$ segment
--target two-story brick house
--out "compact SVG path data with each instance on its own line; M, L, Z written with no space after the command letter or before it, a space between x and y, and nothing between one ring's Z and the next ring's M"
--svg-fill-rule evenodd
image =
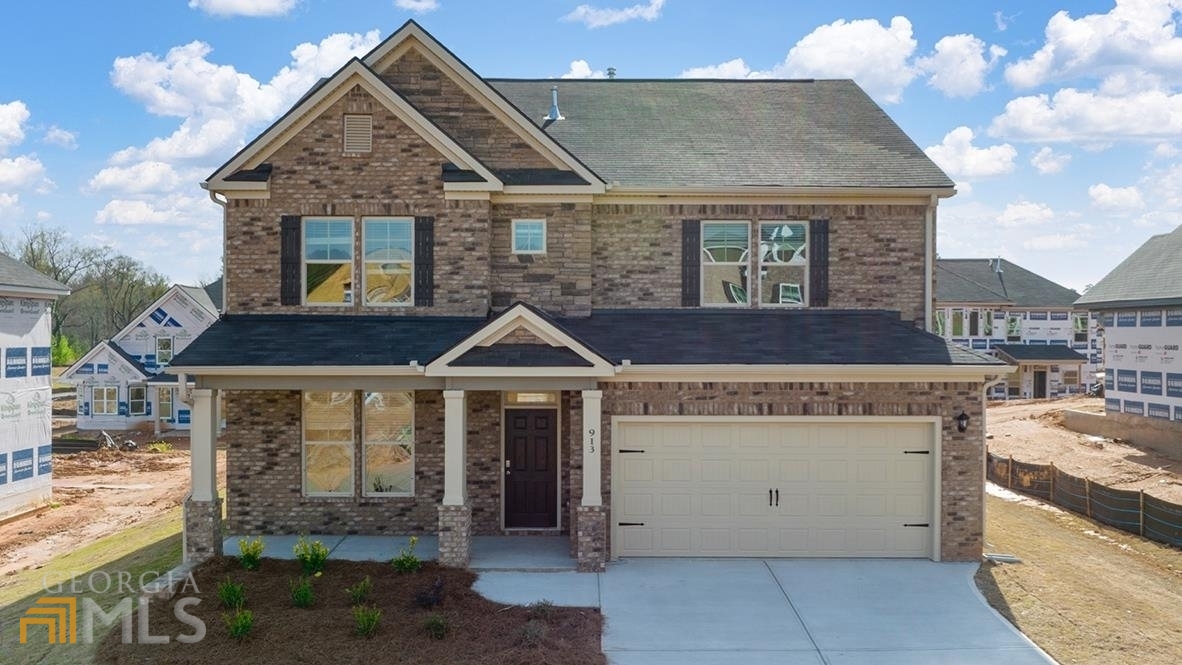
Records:
M896 556L973 561L982 553L983 388L1009 369L996 360L931 335L936 203L954 192L952 181L851 81L564 81L483 79L412 21L364 58L353 59L203 183L225 209L225 315L176 359L170 370L194 376L193 492L186 503L186 556L196 559L221 549L213 465L214 398L225 392L229 533L437 533L441 561L463 566L475 534L566 533L581 570L595 570L619 556Z

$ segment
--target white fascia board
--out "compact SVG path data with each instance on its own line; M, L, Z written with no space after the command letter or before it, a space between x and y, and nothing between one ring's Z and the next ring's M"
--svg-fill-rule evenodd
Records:
M412 20L364 57L365 64L375 70L380 70L384 64L399 57L411 48L418 46L421 53L439 70L452 73L452 80L469 95L481 101L484 108L505 125L517 128L518 134L555 166L569 168L589 182L602 182L600 178L552 138L533 123L521 117L523 112L515 107L420 26Z
M415 376L422 375L424 369L420 366L405 365L365 366L184 366L170 365L164 369L165 374L184 374L196 377L217 376L395 376Z
M456 367L442 366L437 368L430 366L425 374L429 377L468 378L490 377L503 378L590 378L603 379L612 375L615 369L611 367L571 367L567 366L553 367L505 367L501 366L491 367Z
M10 285L0 285L0 295L31 299L46 300L55 300L59 297L63 297L70 294L70 290L46 289L31 287L25 287Z
M355 84L360 85L370 94L451 162L464 169L475 171L493 187L500 189L504 184L486 168L400 96L395 93L359 60L354 59L347 64L328 81L279 122L273 125L251 145L228 162L205 183L206 189L229 195L224 178L249 165L256 166L285 144L288 138L303 129L319 116L319 111L341 99Z
M657 188L624 186L612 184L598 202L606 204L619 203L695 203L715 200L722 198L735 202L749 201L762 204L789 203L838 204L856 202L860 204L902 204L927 205L932 195L942 198L951 197L956 191L952 188L914 188L794 187L691 187Z
M982 381L994 376L1016 372L1016 367L1005 365L730 365L640 365L630 364L617 367L615 376L602 380L620 382L632 381L687 382L705 381L831 382L880 383L887 382Z
M586 185L506 185L503 190L505 195L543 195L548 194L589 195L602 194L607 191L603 184L594 181Z

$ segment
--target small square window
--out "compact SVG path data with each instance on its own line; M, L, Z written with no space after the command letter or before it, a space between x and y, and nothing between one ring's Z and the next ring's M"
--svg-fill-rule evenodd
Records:
M514 254L544 254L546 250L546 220L512 220L512 246Z

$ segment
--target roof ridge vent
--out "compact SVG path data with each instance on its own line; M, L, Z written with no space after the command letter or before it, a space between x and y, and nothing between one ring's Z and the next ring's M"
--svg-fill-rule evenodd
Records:
M558 101L558 85L553 85L551 91L551 107L548 114L542 119L545 121L555 121L565 119L559 110Z

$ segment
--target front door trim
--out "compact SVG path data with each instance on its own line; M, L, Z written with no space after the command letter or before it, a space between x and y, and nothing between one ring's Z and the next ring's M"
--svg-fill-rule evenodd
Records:
M553 404L515 405L503 403L505 396L502 391L501 429L499 440L500 454L498 468L500 476L499 482L500 498L500 524L502 532L535 531L561 532L563 525L562 502L563 493L562 476L563 459L562 454L562 401L563 391L558 391L558 402ZM555 505L556 522L554 527L541 528L521 527L508 527L506 518L507 510L507 491L504 472L506 457L506 437L508 433L507 420L508 412L515 410L555 410L555 441L556 507Z

